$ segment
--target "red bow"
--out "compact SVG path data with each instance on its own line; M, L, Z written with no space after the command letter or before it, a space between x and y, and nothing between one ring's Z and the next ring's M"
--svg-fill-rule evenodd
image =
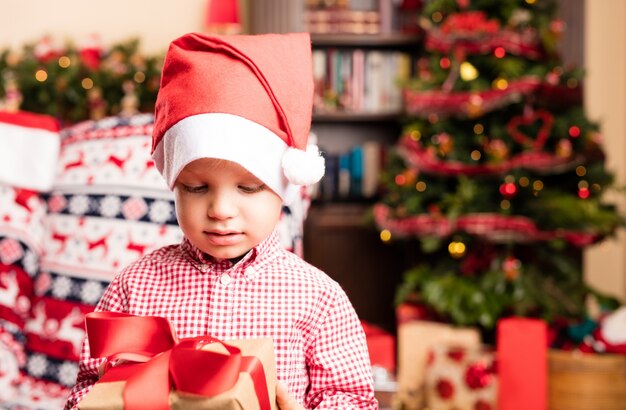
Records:
M248 372L252 378L261 410L270 410L270 405L263 365L258 358L251 356L242 356L240 349L222 342L210 336L203 336L178 340L170 323L165 318L152 316L136 316L122 313L108 312L93 312L86 315L86 324L91 354L95 358L106 358L109 365L113 360L122 359L134 362L113 367L107 366L100 381L109 382L126 380L123 396L125 410L141 410L146 409L169 410L169 393L172 388L182 392L211 397L229 390L236 385L240 372ZM218 343L225 347L229 354L203 350L202 347L212 343Z

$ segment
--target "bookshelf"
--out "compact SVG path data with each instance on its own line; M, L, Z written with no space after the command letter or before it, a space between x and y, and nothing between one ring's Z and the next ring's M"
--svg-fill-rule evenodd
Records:
M365 4L378 13L378 27L366 26L376 33L338 32L332 27L325 27L333 32L311 32L316 86L316 103L313 116L312 129L318 139L317 143L323 152L332 156L344 155L359 147L376 143L382 147L392 146L400 135L403 111L401 89L394 85L396 71L404 70L405 78L411 75L415 59L420 51L420 35L400 33L392 28L391 0L348 2L361 8ZM377 324L391 331L395 330L395 316L393 298L404 267L404 252L396 246L381 243L377 229L367 219L377 195L349 195L325 195L314 198L304 228L304 255L306 260L323 270L340 283L350 298L361 319ZM250 29L251 33L296 32L311 29L312 16L307 14L313 2L306 0L256 0L249 3ZM354 91L359 87L364 88L344 99L337 95L333 104L332 95L350 88ZM386 69L366 79L362 71L373 72L372 65L387 65ZM361 59L361 77L356 82L353 76L357 71L357 59ZM338 19L360 19L358 13L353 16L347 13ZM333 177L329 173L332 169L327 165L326 179ZM379 102L375 93L383 95ZM385 156L383 147L379 157ZM344 84L338 84L343 77ZM314 18L326 18L318 15Z

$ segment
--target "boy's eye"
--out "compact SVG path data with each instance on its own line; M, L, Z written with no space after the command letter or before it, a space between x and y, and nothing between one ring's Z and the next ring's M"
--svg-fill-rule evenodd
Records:
M182 184L183 189L187 192L192 193L201 193L206 191L207 187L206 185L190 186Z
M238 187L242 192L247 193L254 193L259 192L265 189L265 185L263 184L259 184L261 185L239 185Z

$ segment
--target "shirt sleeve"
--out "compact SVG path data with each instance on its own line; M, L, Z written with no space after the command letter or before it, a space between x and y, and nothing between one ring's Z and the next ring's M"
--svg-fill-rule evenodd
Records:
M325 409L377 409L378 405L374 393L370 361L364 331L353 307L344 291L337 285L335 297L331 298L326 313L319 322L316 336L308 353L309 357L310 390L307 394L305 404L306 408Z
M85 336L79 362L79 369L77 377L77 382L71 390L64 408L66 410L76 410L79 402L91 389L97 381L99 377L98 369L105 359L95 359L91 358L89 348L88 337ZM95 310L96 311L107 311L126 312L126 307L125 300L121 285L120 275L109 284Z

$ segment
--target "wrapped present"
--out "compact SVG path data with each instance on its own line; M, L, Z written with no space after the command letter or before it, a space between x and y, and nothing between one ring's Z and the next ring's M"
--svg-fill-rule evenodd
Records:
M364 321L361 322L361 323L365 333L370 358L371 366L378 366L383 368L391 374L395 373L396 361L396 340L394 336L380 327Z
M416 320L398 324L398 388L397 399L406 410L420 410L424 408L425 402L425 384L424 384L428 361L434 347L452 342L456 345L468 348L473 347L478 348L481 344L481 339L478 330L473 328L456 328L448 324L437 322Z
M206 336L178 340L169 322L164 318L149 316L137 316L108 312L96 312L87 315L86 323L92 357L107 358L107 364L119 359L127 362L114 366L106 365L104 374L79 404L81 410L137 409L210 410L247 409L276 410L275 390L276 374L273 344L271 339L234 340L225 342Z
M547 325L543 320L518 317L512 317L499 320L497 328L497 350L499 374L499 391L498 410L543 410L547 410L548 366L547 348L548 344Z
M496 373L495 352L487 347L469 347L459 346L452 344L442 344L434 347L425 377L425 392L427 408L442 410L493 410L497 409L498 382Z

